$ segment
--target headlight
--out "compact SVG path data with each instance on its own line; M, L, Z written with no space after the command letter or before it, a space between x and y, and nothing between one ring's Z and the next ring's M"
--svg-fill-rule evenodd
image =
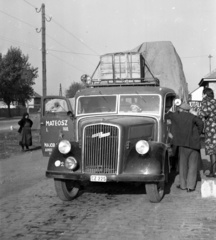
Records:
M141 140L137 142L135 147L137 152L142 155L147 153L149 150L149 146L148 142L144 140Z
M67 154L71 149L71 145L69 141L67 140L63 140L59 143L58 148L58 150L63 154Z
M65 167L71 170L74 170L77 166L77 160L73 157L68 157L65 161Z

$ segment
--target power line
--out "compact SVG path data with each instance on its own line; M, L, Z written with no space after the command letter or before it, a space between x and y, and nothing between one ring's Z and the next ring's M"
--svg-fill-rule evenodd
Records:
M55 39L49 35L47 33L47 36L58 44L66 49L69 49L69 52L59 51L61 50L58 51L57 49L56 52L69 53L79 55L89 55L87 54L82 53L84 54L79 53L81 54L74 53L73 51L72 51L66 46L59 42ZM80 56L79 56L81 59L89 63L94 66L96 65L86 59ZM49 49L50 51L54 51L56 50Z
M69 31L64 27L60 24L58 23L54 20L53 21L53 22L65 31L69 34L71 35L82 44L93 52L98 55L101 55L98 53L93 49L86 44L85 45L84 41L80 40L79 38Z
M96 56L100 56L95 54L80 53L72 51L66 46L59 42L55 39L49 35L47 33L47 36L58 44L65 48L65 49L69 49L69 51L58 50L50 49L48 50L53 51L65 53L69 53L77 55L83 55Z
M19 41L8 38L4 37L6 36L1 36L0 34L0 37L2 40L14 43L17 43L27 47L39 50L39 48L37 47L24 42Z
M200 56L194 56L184 57L180 57L183 58L198 58L207 57L209 55L204 55Z
M95 56L97 56L98 58L99 55L92 54L82 53L70 51L65 51L53 49L47 49L47 50L56 52L65 53L79 55Z
M29 5L36 9L37 9L37 7L25 0L22 0L25 2Z
M14 19L18 20L18 21L23 23L31 27L35 28L36 27L22 20L7 13L1 10L0 11L1 12L6 15Z
M18 18L6 13L7 12L5 12L1 10L0 11L1 12L8 16L12 18L29 26L35 28L34 26ZM78 53L71 51L65 52L67 51L54 50L48 49L51 51L62 52L66 53L70 53L79 55L83 55L98 56L98 55L89 54L83 53ZM7 40L11 42L16 42L24 45L28 45L30 44L26 44L23 42L18 41L14 40L5 38L7 37L2 36L3 39L4 37L6 41ZM55 39L48 35L47 35L48 37L60 45L68 49L68 48L59 42L55 40ZM31 47L36 48L35 46L31 46ZM28 2L24 0L26 3Z
M70 66L71 66L76 69L82 73L86 71L82 70L71 64L62 59L51 53L47 54L50 55L65 63Z
M56 50L57 51L55 52L69 53L79 55L89 55L91 54L80 53L76 53L70 50L68 47L59 42L55 39L50 36L51 35L46 34L48 38L52 39L54 41L61 46L62 46L66 49L69 49L69 51L68 52L60 51ZM83 44L88 48L92 50L90 51L94 51L94 50L90 48L87 44L83 43L80 39L66 29L61 25L54 20L52 18L52 21L65 31L72 35L75 38ZM87 62L93 66L95 66L95 64L94 64L88 60L80 56L79 56L83 61ZM29 1L23 0L25 2L35 9L37 11L38 11L36 7L28 2ZM51 51L56 51L51 49L50 49L48 50ZM99 56L99 54L94 55L97 56ZM90 55L93 56L93 55L94 54ZM47 17L47 14L46 15Z
M98 53L93 49L85 43L83 42L85 41L83 41L74 34L72 33L63 26L56 21L52 18L52 21L62 29L66 32L72 36L83 45L93 52L98 55L101 55ZM23 0L23 1L25 2L35 9L38 9L33 5L28 2L29 1Z

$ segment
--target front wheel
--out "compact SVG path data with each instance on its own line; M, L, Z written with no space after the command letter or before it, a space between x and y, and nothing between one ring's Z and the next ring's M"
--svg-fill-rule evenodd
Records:
M150 202L157 203L161 201L164 195L164 188L165 184L164 182L160 182L158 183L151 183L145 184L146 192L148 197L150 201Z
M80 187L80 185L74 181L70 180L66 180L54 179L55 189L58 196L61 200L65 201L69 201L74 199L77 195L79 191Z

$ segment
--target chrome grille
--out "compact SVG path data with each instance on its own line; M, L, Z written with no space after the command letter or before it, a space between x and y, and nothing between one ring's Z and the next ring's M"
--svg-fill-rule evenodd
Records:
M103 174L117 174L118 148L118 128L115 126L106 125L102 124L97 125L91 125L86 127L85 129L83 142L84 150L83 168L84 172L88 173Z

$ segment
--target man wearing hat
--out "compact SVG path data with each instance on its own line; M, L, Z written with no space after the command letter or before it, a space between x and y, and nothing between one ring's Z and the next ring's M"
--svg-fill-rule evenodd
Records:
M179 108L177 112L168 112L164 117L171 120L172 124L173 145L178 146L179 148L179 182L180 184L176 187L183 190L187 190L187 192L191 192L195 190L197 179L197 172L200 155L199 157L201 145L200 136L202 132L204 126L202 120L196 116L190 113L190 105L186 103L182 103L178 108Z

